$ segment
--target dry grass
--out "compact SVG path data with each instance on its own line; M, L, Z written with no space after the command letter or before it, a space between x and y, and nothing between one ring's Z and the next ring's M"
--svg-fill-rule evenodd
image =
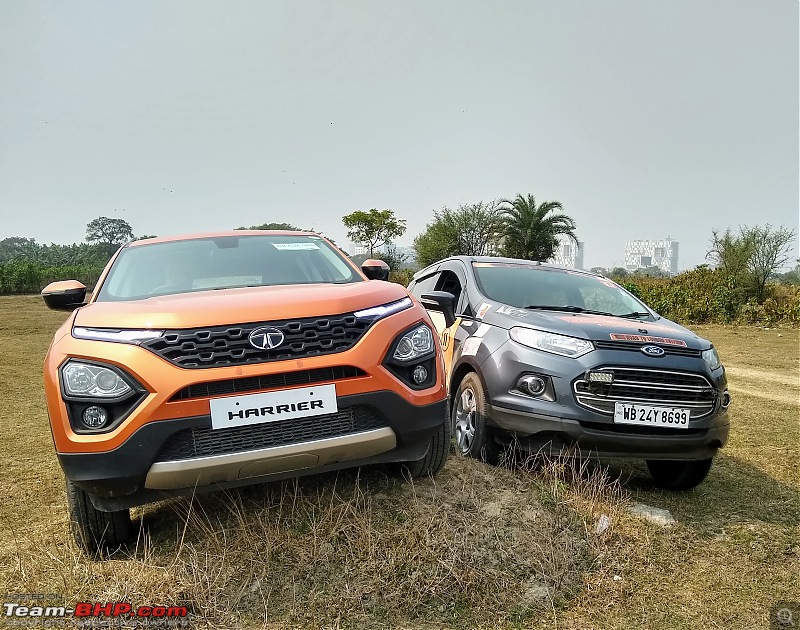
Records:
M193 627L360 627L766 628L766 613L774 600L796 598L800 590L800 480L798 476L798 331L704 326L699 332L715 341L727 365L734 398L732 438L705 483L694 491L677 495L654 490L639 462L524 462L507 471L452 457L437 480L406 484L377 469L352 471L149 506L134 512L144 525L138 543L102 562L87 560L72 543L67 524L63 479L52 449L41 387L41 365L48 342L64 315L46 311L35 297L0 298L0 455L4 460L0 488L0 591L59 593L65 602L126 600L136 604L185 604L193 612ZM665 531L632 518L622 509L631 499L671 510L679 524ZM593 530L602 514L611 517L611 527L599 536Z
M80 555L71 543L65 521L48 533L23 533L10 549L14 562L5 572L15 591L66 594L70 600L117 600L188 605L197 624L219 627L279 625L297 626L370 627L448 623L460 626L507 624L549 610L575 592L590 561L580 520L565 502L552 499L549 509L538 502L543 490L534 477L463 460L454 462L437 480L408 484L385 475L381 470L354 471L151 506L143 512L143 533L137 544L103 562L92 562Z

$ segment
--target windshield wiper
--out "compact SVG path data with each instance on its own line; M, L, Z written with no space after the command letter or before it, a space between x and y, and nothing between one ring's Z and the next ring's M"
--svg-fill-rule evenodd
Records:
M618 315L618 317L636 319L643 317L648 317L652 314L648 312L632 312L629 313Z
M581 313L608 316L614 316L614 314L609 312L596 311L573 305L565 306L541 305L528 305L523 308L531 310L547 310L563 312Z

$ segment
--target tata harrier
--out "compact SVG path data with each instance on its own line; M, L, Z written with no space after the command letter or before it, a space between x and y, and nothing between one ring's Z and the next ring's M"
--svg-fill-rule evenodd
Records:
M496 463L503 449L512 444L530 452L565 453L645 459L655 483L667 489L690 489L705 479L717 451L726 444L729 428L727 410L731 401L723 368L714 345L683 327L664 318L616 283L597 274L523 260L488 257L453 257L417 272L408 289L430 309L442 339L450 395L452 428L458 453Z
M55 449L66 478L72 530L79 545L89 552L124 543L133 534L129 508L162 498L374 463L393 463L411 477L438 473L449 453L450 437L442 356L428 314L401 285L385 282L389 268L380 261L366 261L361 271L329 241L312 233L237 231L206 235L142 240L123 246L109 262L88 301L85 286L75 281L54 282L42 291L47 306L71 312L56 334L45 359L44 384Z

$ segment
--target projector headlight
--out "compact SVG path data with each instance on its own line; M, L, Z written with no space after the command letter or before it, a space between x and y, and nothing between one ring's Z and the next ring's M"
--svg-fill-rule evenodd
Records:
M433 352L435 347L432 330L425 324L421 324L415 328L403 334L396 346L392 359L404 362L408 362Z
M62 369L62 379L65 395L72 397L83 397L115 399L124 396L133 391L132 387L112 368L71 360Z

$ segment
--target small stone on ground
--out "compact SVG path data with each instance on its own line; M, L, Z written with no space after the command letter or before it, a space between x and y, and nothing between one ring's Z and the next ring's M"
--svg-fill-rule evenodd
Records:
M637 503L627 509L628 512L652 523L664 527L668 527L674 524L676 521L672 515L668 510L650 506L641 503Z

